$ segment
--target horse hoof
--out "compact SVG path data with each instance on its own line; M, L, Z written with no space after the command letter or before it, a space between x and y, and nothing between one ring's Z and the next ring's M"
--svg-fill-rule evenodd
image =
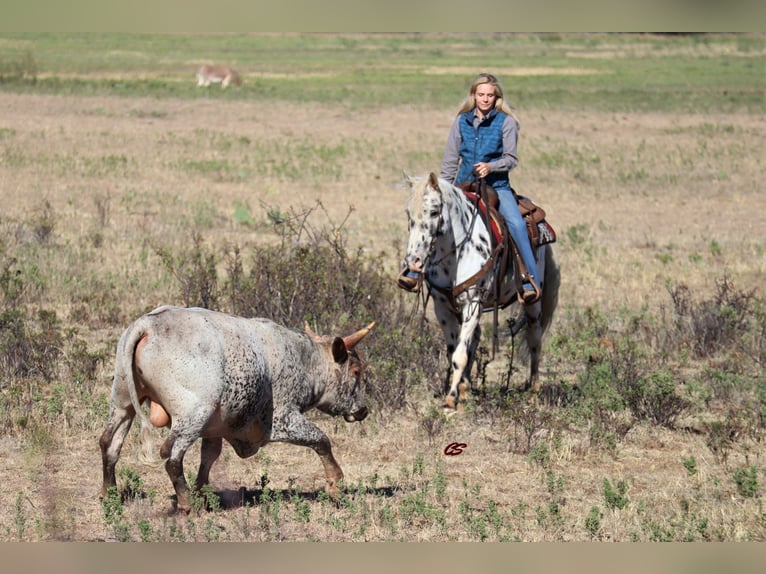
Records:
M450 394L446 396L443 405L445 412L448 411L456 412L456 400L455 396Z

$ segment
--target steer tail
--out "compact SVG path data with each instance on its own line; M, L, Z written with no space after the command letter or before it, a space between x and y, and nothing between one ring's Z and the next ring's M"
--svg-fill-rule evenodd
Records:
M142 319L138 319L125 334L122 341L121 358L123 362L123 372L131 402L143 425L151 426L147 416L140 407L135 378L134 377L134 361L136 349L140 341L147 333Z
M141 463L150 466L155 466L163 462L159 455L159 449L155 441L156 435L155 429L140 404L134 373L134 363L136 355L136 350L140 342L148 334L148 328L143 318L135 322L123 338L121 342L120 358L123 363L123 371L126 385L131 402L141 423L141 429L139 437L140 448L138 456Z

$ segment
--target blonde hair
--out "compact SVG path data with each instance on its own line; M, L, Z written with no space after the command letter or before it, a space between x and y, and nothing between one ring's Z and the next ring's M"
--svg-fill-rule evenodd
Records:
M457 115L470 111L476 107L475 94L478 86L484 84L492 84L496 98L494 108L498 111L505 113L515 120L518 127L520 127L520 122L505 99L502 85L496 77L489 73L480 73L473 79L467 96L462 102L458 111Z

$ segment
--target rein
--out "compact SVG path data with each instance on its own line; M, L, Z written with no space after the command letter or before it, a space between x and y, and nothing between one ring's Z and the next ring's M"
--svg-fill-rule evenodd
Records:
M491 253L482 267L473 275L451 289L439 287L426 281L428 288L428 295L423 295L424 312L430 292L433 289L446 297L453 309L457 309L457 298L482 280L494 267L498 256L504 247L502 242L493 246ZM502 274L498 274L494 283L494 320L492 358L494 358L498 345L498 322L500 279ZM473 214L469 228L464 238L454 249L437 261L431 261L431 264L437 264L444 260L448 255L459 252L465 244L471 238L476 220L479 216L480 210L477 204L473 209ZM490 238L490 242L494 243L490 220L488 215L486 223ZM489 206L487 195L485 191L481 191L481 199L485 205ZM433 250L433 238L429 254L429 260ZM484 186L480 184L479 189L483 190ZM483 295L479 299L480 306ZM443 217L440 226L443 222Z
M502 244L499 243L494 246L490 255L482 267L473 275L451 289L444 288L428 283L429 289L433 289L447 296L453 308L456 308L456 298L475 285L492 269L498 255L502 248ZM459 252L462 248L471 238L476 221L480 215L480 211L478 207L473 207L473 213L470 225L464 237L458 245L451 251L438 260L430 261L430 264L437 265L449 255ZM486 221L491 243L493 238L489 222ZM429 259L433 251L433 237L429 252ZM482 193L482 200L487 204L486 194ZM439 227L443 224L443 217L440 216L441 219Z

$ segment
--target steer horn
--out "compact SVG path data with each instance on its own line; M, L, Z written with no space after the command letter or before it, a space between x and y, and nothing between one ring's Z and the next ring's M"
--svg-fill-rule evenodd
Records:
M374 327L376 323L375 320L366 327L350 335L342 338L347 350L352 350ZM311 328L307 320L304 320L304 330L306 334L308 334L311 339L318 343L325 342L330 342L333 338L333 337L317 335Z
M344 337L343 340L345 345L348 350L352 350L374 327L377 322L374 321L364 328L359 330L351 335Z
M322 342L323 338L315 333L311 328L307 320L304 319L304 331L308 334L310 338L316 342Z

